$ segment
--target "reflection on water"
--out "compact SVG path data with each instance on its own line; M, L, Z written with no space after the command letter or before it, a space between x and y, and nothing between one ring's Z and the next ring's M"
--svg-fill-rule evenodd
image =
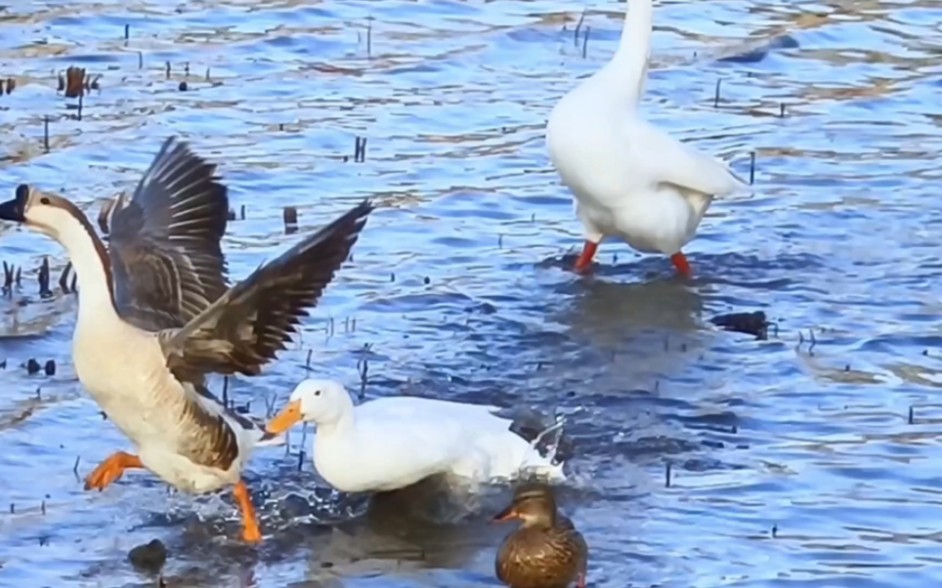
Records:
M231 394L260 415L267 394L283 400L298 379L313 372L359 388L358 362L369 361L366 395L419 394L565 416L574 472L560 499L592 546L590 580L593 586L927 586L935 583L940 521L936 456L941 360L938 320L939 133L937 29L942 13L934 2L664 1L657 3L654 55L643 108L653 121L747 174L755 151L756 195L715 203L687 253L697 273L693 281L677 280L664 258L638 256L618 242L604 243L594 276L579 279L566 270L581 239L569 198L548 163L541 131L554 101L611 55L619 36L624 2L594 2L574 36L583 6L568 0L208 1L182 4L99 0L75 6L52 2L16 3L0 8L0 80L14 79L15 89L0 96L2 191L24 182L65 193L94 217L107 197L132 188L166 134L179 133L220 164L237 214L224 240L233 276L242 276L296 238L283 231L283 207L298 207L300 231L310 230L366 195L383 204L299 341L259 378L231 380ZM53 277L66 265L62 249L39 235L0 225L0 259L23 268L22 285L0 299L0 372L0 586L154 586L125 561L129 548L159 536L171 552L164 573L169 586L493 586L493 553L507 529L485 522L506 487L469 502L442 505L421 494L373 505L326 491L310 467L309 438L257 453L249 472L267 538L257 551L239 544L239 520L228 494L197 498L170 493L149 473L133 473L104 493L84 493L80 478L109 453L128 446L77 384L69 357L75 297L61 294L40 302L36 272L47 255ZM708 320L717 313L763 310L779 329L765 341L717 330ZM71 65L103 77L81 105L57 92L58 74ZM28 374L23 366L30 359L57 361L56 375ZM366 161L354 162L355 143L366 137Z

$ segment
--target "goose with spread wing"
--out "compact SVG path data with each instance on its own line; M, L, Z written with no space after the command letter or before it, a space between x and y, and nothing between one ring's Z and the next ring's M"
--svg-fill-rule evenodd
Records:
M24 185L18 185L14 199L0 204L0 219L21 223L59 242L67 251L78 279L78 314L73 337L73 358L77 376L108 417L135 445L137 454L118 451L101 463L86 479L86 489L102 489L121 477L125 469L146 468L174 487L189 492L205 494L231 485L243 516L243 538L250 543L261 539L249 492L240 473L255 446L280 442L257 423L226 408L205 387L209 373L254 375L282 349L347 258L373 207L366 200L298 243L233 286L228 285L227 266L219 244L227 226L228 192L215 175L215 166L194 155L186 144L171 137L165 142L130 199L115 206L109 216L109 251L84 213L65 198Z

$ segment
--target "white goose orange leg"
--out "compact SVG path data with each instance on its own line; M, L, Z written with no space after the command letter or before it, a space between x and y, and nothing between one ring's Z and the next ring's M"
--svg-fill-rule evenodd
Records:
M577 272L585 272L591 265L598 248L598 243L587 240L585 240L582 253L576 262L573 269Z
M671 260L678 273L683 276L688 278L692 276L692 269L685 255L681 252L677 252L671 256Z

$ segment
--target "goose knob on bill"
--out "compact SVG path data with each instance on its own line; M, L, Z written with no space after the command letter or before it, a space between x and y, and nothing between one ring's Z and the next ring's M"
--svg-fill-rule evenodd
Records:
M526 482L518 486L511 505L494 517L495 522L516 520L521 522L520 527L507 536L497 554L495 566L498 579L511 588L566 588L574 583L580 588L585 588L588 556L588 547L582 535L575 528L571 520L558 512L552 487L542 483Z
M281 434L296 423L308 421L317 425L312 452L315 469L335 489L345 492L383 492L406 487L433 475L443 474L466 480L479 481L514 478L524 471L556 481L565 479L561 465L555 465L527 442L510 430L511 420L496 416L497 407L406 396L374 399L355 406L347 390L336 381L311 379L300 382L291 394L288 404L266 425L269 434Z
M584 248L574 267L578 273L590 268L600 242L607 236L619 237L638 251L668 255L680 275L692 276L691 267L682 249L693 237L713 198L748 189L748 185L721 162L672 137L648 122L637 112L648 68L653 11L652 0L628 0L628 9L619 46L613 58L595 74L583 81L560 100L551 112L546 129L546 142L551 160L564 185L573 193L576 215L583 225Z
M243 516L243 539L254 543L261 538L249 492L240 474L255 446L284 442L255 421L229 410L206 388L209 373L255 375L281 351L347 258L373 206L366 200L230 287L220 242L226 228L228 209L227 188L215 178L215 167L193 154L185 144L172 138L165 142L129 200L113 208L108 219L110 249L106 249L86 215L68 199L24 185L17 187L15 198L0 205L0 219L20 223L59 242L66 249L78 279L78 313L73 336L73 362L79 379L113 424L129 438L138 453L115 452L86 478L86 489L103 489L120 478L127 469L146 468L179 490L201 494L232 486Z

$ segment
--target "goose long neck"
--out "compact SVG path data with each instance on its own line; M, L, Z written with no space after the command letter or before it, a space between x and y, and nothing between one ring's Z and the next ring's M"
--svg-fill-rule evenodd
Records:
M629 0L621 38L617 51L607 67L617 80L620 92L632 103L637 103L641 96L646 78L650 53L653 19L653 0Z
M118 318L113 296L113 277L111 273L110 262L106 249L84 214L75 209L57 233L58 239L68 252L76 277L78 289L78 325L91 324L106 318Z

